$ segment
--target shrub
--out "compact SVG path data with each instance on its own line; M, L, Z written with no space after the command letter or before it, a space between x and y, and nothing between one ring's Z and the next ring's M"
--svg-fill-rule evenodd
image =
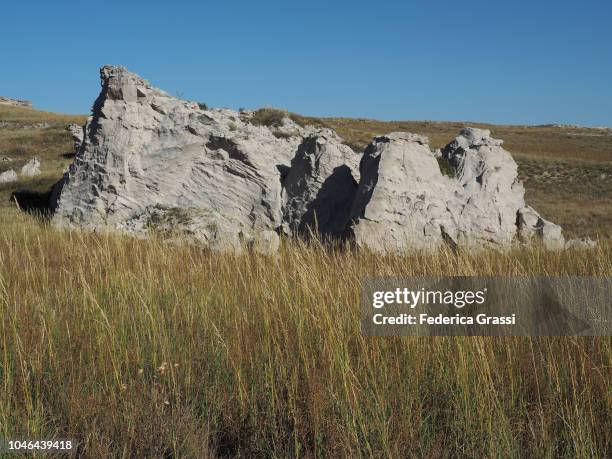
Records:
M308 117L293 113L284 110L272 108L263 108L256 111L251 119L251 123L257 125L261 125L269 127L278 127L282 125L282 121L284 118L288 118L300 126L303 127L310 125L318 127L328 127L321 119Z
M251 123L257 125L261 126L274 127L278 127L282 125L282 122L285 117L288 117L288 112L282 110L271 108L263 108L256 111L251 119Z
M293 133L276 130L273 130L272 133L276 138L281 139L286 139L292 137L293 135L297 135L297 133Z
M364 152L366 145L362 143L356 142L344 141L343 144L347 146L353 150L356 153L360 154Z
M452 178L453 177L455 177L455 171L454 169L447 160L442 157L438 157L436 158L437 160L442 174Z
M198 107L202 110L208 110L209 108L206 103L202 102L197 102Z

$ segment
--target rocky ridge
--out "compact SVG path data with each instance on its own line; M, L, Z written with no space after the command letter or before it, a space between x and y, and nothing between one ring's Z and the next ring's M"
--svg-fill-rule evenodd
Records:
M286 117L278 127L258 126L251 122L253 112L237 112L226 109L203 109L196 103L177 99L150 85L147 81L121 67L106 66L101 69L102 90L84 127L71 126L77 154L61 182L55 186L51 202L55 210L53 221L56 226L121 231L145 237L153 230L174 238L189 239L216 249L239 250L246 246L269 254L278 248L279 234L322 235L325 239L354 241L358 245L381 253L453 245L506 247L539 239L550 249L565 246L560 227L544 220L524 203L524 190L517 176L517 166L509 153L485 130L466 128L453 141L434 155L425 136L401 132L376 137L361 156L351 150L333 130L299 125ZM447 161L454 172L454 178L442 174L438 161Z

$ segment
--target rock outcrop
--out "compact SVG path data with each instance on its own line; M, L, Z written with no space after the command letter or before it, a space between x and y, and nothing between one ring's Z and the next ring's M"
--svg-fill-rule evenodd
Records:
M13 182L19 179L15 171L11 169L8 170L2 173L0 173L0 184Z
M348 146L344 145L332 130L306 138L298 148L288 173L283 182L283 229L286 234L303 234L316 233L325 237L340 238L345 233L350 217L350 210L357 187L358 171L358 157Z
M517 166L510 154L501 147L502 141L491 138L488 130L466 128L437 155L430 150L427 138L413 134L395 133L375 138L365 151L360 167L361 179L352 210L352 231L357 244L378 252L399 251L410 249L434 248L444 244L472 247L508 247L520 236L522 241L530 242L532 237L539 238L548 249L562 248L564 243L560 227L544 220L529 207L529 215L525 212L524 189L518 178ZM442 175L436 156L448 162L454 172L454 179Z
M84 138L73 163L56 192L54 223L61 227L107 228L145 236L150 229L171 229L212 247L237 249L246 244L258 248L274 248L278 243L277 229L282 225L281 177L290 167L291 161L303 139L300 135L277 137L266 126L256 126L241 119L238 113L230 110L203 110L195 103L174 98L121 67L106 66L101 69L102 90L84 129Z
M509 153L501 147L503 141L491 138L489 130L466 128L442 150L443 157L448 161L455 171L456 180L461 187L458 222L458 241L470 244L479 244L483 242L503 246L509 245L516 236L517 229L516 224L518 210L525 206L523 185L518 178L518 167Z
M41 174L40 166L41 164L38 158L34 157L22 167L21 171L21 175L27 177L31 177L36 176Z
M567 241L564 248L567 249L574 249L579 250L592 249L597 247L597 242L589 238L580 238L578 239L572 239Z
M76 151L75 160L51 194L54 225L120 231L144 237L152 230L171 239L189 239L216 249L239 250L245 246L266 254L278 250L279 234L306 235L316 233L330 239L350 238L359 246L383 253L448 245L508 247L517 241L527 243L539 239L549 249L563 246L561 230L525 205L523 188L517 177L517 166L508 152L486 130L465 129L441 151L432 152L425 136L400 132L376 137L361 157L350 149L333 130L299 125L287 117L268 126L255 124L253 112L212 109L172 97L121 67L106 66L101 69L101 92L84 127L70 126ZM451 176L441 173L440 161Z
M73 142L73 146L75 153L78 152L83 141L84 137L84 126L76 124L69 124L66 129L70 134L72 138Z
M530 243L534 238L540 241L548 249L553 250L565 248L565 240L560 226L546 220L541 217L533 208L527 206L520 209L517 214L518 236L523 243Z
M366 149L360 164L360 182L351 211L353 222L351 230L357 244L377 252L402 251L408 248L435 248L444 243L447 236L456 237L457 229L453 214L449 210L449 204L455 209L455 193L459 193L459 186L441 173L439 166L429 147L427 138L416 134L398 132L375 138Z

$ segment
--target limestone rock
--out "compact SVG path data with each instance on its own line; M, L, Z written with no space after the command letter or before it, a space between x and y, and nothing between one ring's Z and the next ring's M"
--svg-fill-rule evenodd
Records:
M533 208L527 206L520 209L517 214L518 234L519 239L524 243L532 242L534 238L542 243L544 247L550 250L557 250L565 248L565 242L561 227L542 218Z
M441 174L436 158L431 154L426 137L414 134L398 132L378 137L367 147L360 164L360 181L351 212L354 222L351 229L357 245L382 253L390 251L400 252L409 248L434 248L444 243L446 237L456 238L457 227L453 213L449 211L449 205L455 208L455 194L460 192L460 186Z
M299 125L288 117L275 119L273 127L254 125L253 112L206 108L194 102L174 98L121 67L104 66L100 71L102 90L84 127L69 126L75 143L75 160L52 191L53 223L59 227L73 227L126 232L143 238L155 233L171 240L189 240L216 250L240 250L245 247L269 255L279 248L278 232L303 235L314 231L331 238L352 237L357 245L381 253L436 247L447 245L509 247L517 237L528 242L536 235L549 248L564 246L561 229L525 206L523 187L517 177L517 166L500 141L492 138L487 130L466 128L440 152L431 152L426 137L408 133L394 133L374 138L357 164L358 157L333 130ZM32 171L39 170L39 162L29 165ZM442 174L440 163L450 176Z
M84 126L76 124L69 124L66 129L70 134L72 138L74 151L76 153L78 152L83 141L84 135Z
M52 199L55 209L53 223L60 227L104 228L145 236L155 227L163 233L169 229L213 247L238 249L244 245L271 249L277 244L270 234L282 225L281 174L287 173L298 146L302 141L302 136L278 137L266 126L256 126L242 119L238 113L228 109L204 110L195 103L175 98L152 86L145 80L121 67L106 66L101 69L102 90L84 129L84 138L73 163L61 182L55 187Z
M534 209L529 206L527 206L520 209L517 213L517 227L519 240L525 243L529 243L533 237L537 234L537 228L541 218L539 214Z
M5 183L9 183L18 180L18 176L17 175L13 169L10 169L0 174L0 184Z
M589 238L581 238L577 239L573 239L569 240L565 243L565 249L580 249L578 250L587 249L592 249L597 247L597 242Z
M518 177L517 166L510 154L501 147L502 141L490 137L490 131L472 128L466 128L450 143L442 151L443 156L455 170L455 177L462 189L462 200L459 225L460 241L469 245L490 244L504 246L510 245L515 237L517 229L516 224L518 210L524 207L524 188Z
M283 229L286 234L300 233L307 235L311 232L318 233L325 237L342 237L349 222L351 205L357 188L358 170L358 156L348 146L341 144L334 132L326 132L306 138L298 148L296 154L291 163L291 167L283 182Z
M34 157L27 163L22 167L21 171L21 175L27 177L31 177L36 176L41 174L40 167L40 162L38 158Z
M434 248L444 244L452 246L480 247L484 246L503 248L510 247L519 235L524 241L536 234L548 249L563 247L563 238L560 227L542 219L537 213L525 210L524 189L518 178L517 166L510 154L501 147L502 141L490 137L490 131L466 128L442 150L440 161L447 161L455 177L447 177L442 174L438 160L428 147L426 138L410 133L395 133L375 138L373 143L367 147L360 166L361 178L351 212L353 220L351 229L357 245L368 247L376 252L401 251L411 248Z

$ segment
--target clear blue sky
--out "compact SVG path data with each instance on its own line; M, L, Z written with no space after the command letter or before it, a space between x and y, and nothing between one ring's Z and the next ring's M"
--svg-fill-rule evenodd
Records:
M99 90L98 69L102 64L121 64L170 93L216 106L253 108L272 105L308 115L331 115L388 119L418 119L475 121L502 123L569 123L612 126L612 0L401 1L214 1L23 1L5 1L0 8L0 95L31 99L38 108L69 113L88 113Z

